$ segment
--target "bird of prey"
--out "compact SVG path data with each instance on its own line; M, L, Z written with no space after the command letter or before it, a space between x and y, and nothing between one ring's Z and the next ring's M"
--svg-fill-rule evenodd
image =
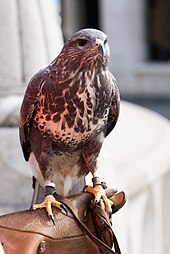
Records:
M34 176L45 189L45 198L43 203L34 205L33 210L40 208L45 207L50 218L54 221L51 206L55 206L62 210L63 204L56 200L52 194L55 191L60 194L66 196L73 186L79 181L80 177L84 176L91 172L93 185L86 187L85 191L94 193L94 202L96 203L103 199L106 211L110 214L112 204L107 198L103 187L97 174L97 159L105 137L111 132L117 121L119 113L119 92L116 80L110 72L108 67L110 52L106 34L101 31L94 29L82 29L70 37L65 44L59 55L45 68L36 73L32 78L28 84L20 110L20 140L25 160L31 163L33 170Z

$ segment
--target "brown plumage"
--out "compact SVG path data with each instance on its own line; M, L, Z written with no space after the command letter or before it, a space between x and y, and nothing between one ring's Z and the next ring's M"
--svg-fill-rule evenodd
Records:
M56 191L61 194L67 195L69 191L76 183L80 177L90 172L94 175L96 171L96 163L104 138L111 132L115 125L118 117L119 109L119 94L115 78L108 70L109 52L109 47L107 41L107 37L103 32L93 29L83 29L73 35L65 44L60 54L51 64L34 75L27 87L21 108L20 115L20 139L25 159L33 165L34 174L43 187L52 182L56 184Z

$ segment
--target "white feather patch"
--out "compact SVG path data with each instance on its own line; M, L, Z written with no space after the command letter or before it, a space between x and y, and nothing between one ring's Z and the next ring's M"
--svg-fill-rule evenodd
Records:
M29 160L29 165L30 163L33 173L33 174L35 177L39 182L42 187L44 187L45 183L45 180L44 180L42 175L37 161L33 152L31 152Z

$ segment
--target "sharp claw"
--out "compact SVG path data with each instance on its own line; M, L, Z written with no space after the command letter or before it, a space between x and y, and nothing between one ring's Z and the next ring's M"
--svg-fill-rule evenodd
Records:
M105 188L106 184L104 183L100 184L97 184L93 187L89 186L85 186L84 189L87 192L92 193L95 197L93 201L92 200L90 206L92 209L95 208L97 204L98 205L104 210L105 210L109 217L110 219L113 212L112 211L112 206L113 202L108 199L106 195Z
M96 201L96 205L100 206L101 208L102 206L102 200L101 200L97 202Z
M94 206L99 205L100 207L100 200L94 199L93 202Z
M54 217L51 213L50 218L52 221L54 226L55 224L55 222Z
M29 209L30 212L34 211L33 210L33 205L31 205Z
M64 204L61 204L60 206L65 212L67 216L68 214L67 210Z
M99 201L97 200L95 200L95 205L99 205L99 207L101 203L99 199Z
M86 187L87 189L88 185L85 185L83 188L83 192L86 192Z
M99 201L95 199L94 202L95 206L96 205L100 202Z
M109 215L109 219L111 219L112 213L110 210Z
M113 203L111 207L112 209L112 214L113 214L118 211L118 210L114 204Z

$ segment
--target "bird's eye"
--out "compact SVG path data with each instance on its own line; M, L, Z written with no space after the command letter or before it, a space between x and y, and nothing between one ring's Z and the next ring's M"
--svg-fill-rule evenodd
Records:
M83 39L79 39L77 42L79 46L83 47L84 46L87 44L87 40Z
M107 37L104 41L104 46L107 42Z

